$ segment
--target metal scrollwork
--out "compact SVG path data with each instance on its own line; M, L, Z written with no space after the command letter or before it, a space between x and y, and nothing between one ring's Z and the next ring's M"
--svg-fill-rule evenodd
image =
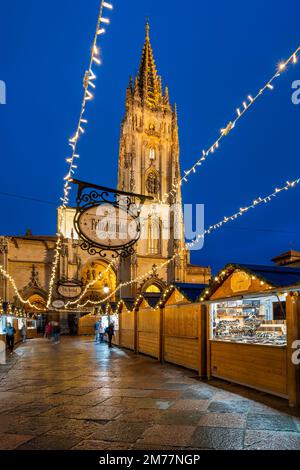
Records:
M79 238L79 245L81 249L86 251L91 255L98 255L105 258L109 253L112 258L120 257L125 258L135 253L134 246L139 239L141 234L141 227L139 217L142 205L146 199L152 199L152 197L111 189L76 180L72 180L73 183L78 185L77 202L76 212L74 220L74 226ZM135 234L131 236L126 232L127 238L120 238L113 239L103 240L94 234L98 231L94 226L93 233L90 228L82 228L88 225L89 217L94 217L93 220L97 220L97 209L101 208L109 214L110 209L124 216L135 228ZM111 224L108 214L106 223L109 227ZM115 224L115 233L117 225L120 232L120 225ZM97 225L98 221L93 223Z

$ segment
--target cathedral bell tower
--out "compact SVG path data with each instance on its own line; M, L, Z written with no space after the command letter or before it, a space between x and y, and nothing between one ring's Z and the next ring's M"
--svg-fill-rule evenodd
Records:
M118 189L125 191L151 196L154 204L166 198L164 209L168 209L170 205L177 203L180 208L180 223L179 236L174 237L174 221L169 222L171 229L169 239L162 235L166 233L166 218L161 216L155 218L149 214L145 229L146 236L138 242L135 248L137 254L128 259L122 260L120 268L120 281L125 282L152 270L151 274L135 285L129 286L121 295L134 296L139 289L153 291L163 288L163 284L185 280L185 269L188 262L188 252L185 251L181 257L172 262L165 268L156 272L156 266L171 257L175 251L179 251L185 246L182 221L182 204L180 187L171 197L164 197L180 179L178 126L176 105L172 106L170 102L168 88L162 89L162 80L157 72L150 40L150 29L148 21L146 27L146 34L141 61L136 79L130 78L126 93L126 110L121 126L118 174ZM148 200L145 205L153 205Z

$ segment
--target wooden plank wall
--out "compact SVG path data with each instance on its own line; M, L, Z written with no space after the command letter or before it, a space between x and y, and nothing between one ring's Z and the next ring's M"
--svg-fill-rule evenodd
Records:
M95 317L92 317L87 315L82 317L81 317L78 322L78 335L94 335L95 333L95 325L96 321Z
M211 376L222 378L281 396L287 396L287 353L285 347L278 347L228 343L216 341L210 341L211 360Z
M164 316L163 327L164 331L163 340L163 357L165 361L186 367L187 368L199 371L199 357L200 353L199 348L199 327L198 323L199 305L195 304L182 304L180 305L167 305L164 310Z
M138 318L137 323L138 323L137 346L138 352L151 356L158 359L160 358L160 309L154 310L150 308L146 308L138 310Z
M124 311L120 313L119 328L120 328L119 332L120 336L120 346L133 350L134 350L134 339L135 335L134 326L134 312Z

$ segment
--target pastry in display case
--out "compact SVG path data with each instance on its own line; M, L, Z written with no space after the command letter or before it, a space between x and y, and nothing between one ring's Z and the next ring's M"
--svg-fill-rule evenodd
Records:
M250 344L259 344L285 346L286 342L285 298L285 297L270 296L257 299L247 299L232 301L227 301L215 303L211 305L212 322L212 339L217 340Z

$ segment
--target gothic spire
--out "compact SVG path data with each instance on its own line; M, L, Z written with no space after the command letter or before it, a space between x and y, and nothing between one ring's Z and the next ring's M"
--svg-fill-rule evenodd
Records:
M157 107L162 99L161 84L160 79L158 76L156 68L152 49L150 41L150 26L147 20L146 27L146 34L144 46L143 48L141 61L137 78L138 85L139 91L140 96L144 102L151 107Z

